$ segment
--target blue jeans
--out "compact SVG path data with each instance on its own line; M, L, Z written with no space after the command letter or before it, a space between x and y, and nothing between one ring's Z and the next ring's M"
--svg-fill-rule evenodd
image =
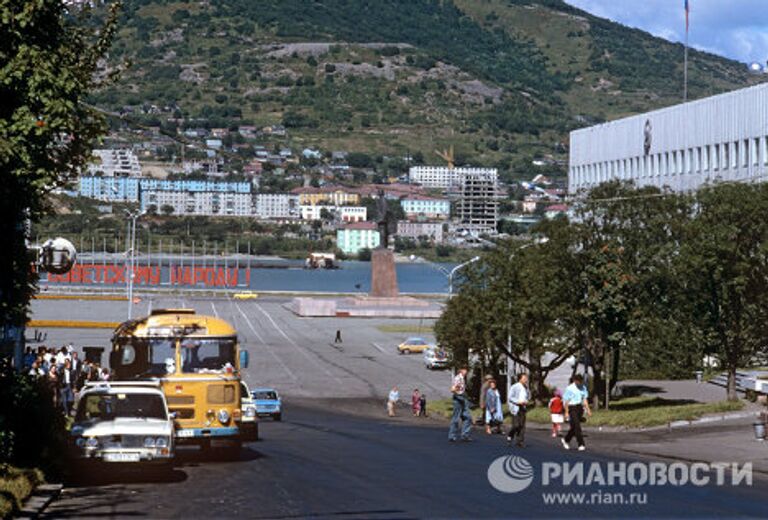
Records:
M472 420L467 399L464 395L453 395L453 412L449 432L449 439L456 440L459 432L460 425L460 421L464 421L461 427L461 437L465 438L469 437L472 424Z

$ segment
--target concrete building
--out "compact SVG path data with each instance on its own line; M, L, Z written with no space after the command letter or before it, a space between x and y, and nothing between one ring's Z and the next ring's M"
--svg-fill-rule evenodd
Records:
M137 177L141 175L141 168L138 159L132 150L127 148L123 149L97 149L93 151L94 160L88 164L87 171L87 175L93 176L116 177Z
M372 222L359 222L347 224L342 228L337 230L337 247L347 254L357 254L364 248L373 249L379 246L380 242L380 234L376 224Z
M763 84L650 112L575 131L570 135L569 192L573 194L613 179L632 180L638 185L666 186L675 191L695 190L705 184L720 181L738 181L749 182L763 180L768 170L768 84Z
M277 194L259 193L254 196L254 210L255 216L259 218L271 219L300 218L299 201L299 196L290 194Z
M398 221L397 228L397 235L404 238L410 238L417 240L422 237L426 237L437 243L443 242L444 238L444 223L440 222L424 222L402 221Z
M360 195L356 192L352 190L337 186L325 186L320 188L310 187L303 187L292 190L292 193L299 196L300 205L315 205L323 203L336 206L348 205L358 205L360 202Z
M444 220L450 218L450 201L447 199L442 199L423 196L410 196L401 200L401 206L407 219L411 220L422 219L433 219Z
M322 220L323 209L329 211L336 216L337 219L343 222L359 222L367 220L367 208L360 206L339 206L317 205L300 205L300 211L302 220Z
M496 170L478 169L461 174L459 185L456 191L458 198L456 202L456 215L462 228L475 233L486 233L495 234L497 229L499 199L498 184Z
M80 176L79 181L78 192L79 196L110 202L139 202L140 179L136 177L96 176Z
M411 183L418 184L426 188L435 188L446 189L458 186L462 183L462 179L467 176L479 176L497 178L497 170L493 168L480 168L458 167L450 168L447 166L414 166L409 169L409 179Z
M142 193L141 202L141 209L147 211L152 205L157 213L163 213L164 207L169 206L173 208L172 215L219 216L236 216L245 217L253 215L253 202L251 193L196 191L150 190Z

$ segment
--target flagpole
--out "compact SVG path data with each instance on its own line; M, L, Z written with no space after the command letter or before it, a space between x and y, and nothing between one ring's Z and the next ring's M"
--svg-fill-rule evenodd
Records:
M685 25L686 23L685 32L684 59L684 84L683 101L687 103L688 95L688 47L689 42L688 38L689 36L689 15L690 11L689 0L685 0Z

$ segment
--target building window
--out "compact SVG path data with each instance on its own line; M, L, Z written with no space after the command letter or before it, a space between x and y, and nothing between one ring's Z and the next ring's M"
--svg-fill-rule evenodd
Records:
M720 163L721 159L721 148L720 144L714 144L714 150L711 157L712 170L716 171L719 170Z
M760 141L759 137L752 140L752 146L750 146L751 156L750 160L752 165L755 166L759 166L759 154L760 150L759 145Z

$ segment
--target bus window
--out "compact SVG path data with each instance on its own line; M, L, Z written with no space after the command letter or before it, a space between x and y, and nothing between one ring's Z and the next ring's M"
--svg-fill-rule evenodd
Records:
M162 375L171 374L175 372L175 341L172 339L154 339L150 341L151 354L150 355L150 365L148 374L161 376Z
M181 350L182 372L187 373L194 373L222 371L227 368L227 364L231 367L235 367L235 343L233 340L217 339L208 339L189 338L181 340Z

